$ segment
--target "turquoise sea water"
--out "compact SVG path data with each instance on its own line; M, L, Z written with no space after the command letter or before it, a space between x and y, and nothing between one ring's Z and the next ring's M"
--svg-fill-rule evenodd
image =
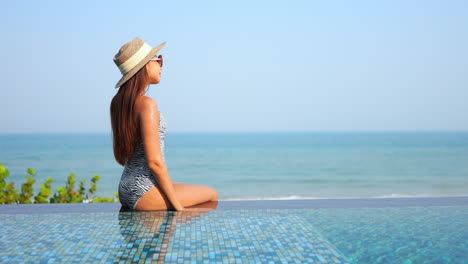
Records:
M279 199L424 196L449 196L468 195L468 132L365 132L215 133L169 133L166 137L166 162L173 180L181 182L210 185L218 190L220 199ZM23 183L27 167L36 168L36 193L40 185L48 176L54 178L53 189L63 186L68 175L73 171L77 176L77 181L87 178L87 184L95 173L102 177L98 185L98 196L113 196L117 189L123 168L114 161L110 134L0 134L0 161L12 172L7 182Z

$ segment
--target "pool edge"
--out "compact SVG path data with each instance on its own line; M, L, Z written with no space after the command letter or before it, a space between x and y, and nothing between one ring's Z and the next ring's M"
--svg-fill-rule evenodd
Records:
M359 208L406 207L450 206L468 206L468 196L454 196L450 197L413 197L409 198L405 197L395 198L362 198L332 199L309 199L287 200L253 200L231 201L219 201L215 210L227 210L282 209L302 209L325 208ZM53 213L82 213L105 212L118 212L124 210L120 203L77 203L75 204L8 204L0 205L0 214L30 214ZM203 204L196 207L204 208Z

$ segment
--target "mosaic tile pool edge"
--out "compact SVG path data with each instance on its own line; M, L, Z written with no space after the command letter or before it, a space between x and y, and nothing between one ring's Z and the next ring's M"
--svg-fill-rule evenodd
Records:
M15 238L11 243L1 240L0 245L4 250L0 257L0 262L17 263L41 263L34 260L52 260L69 263L79 262L114 263L145 263L150 262L163 263L226 263L302 263L306 260L316 263L349 263L344 256L303 219L299 215L297 210L273 210L242 210L199 212L128 212L114 213L58 214L24 215L20 214L0 215L0 219L6 228L2 229L1 234L3 238ZM41 253L44 246L51 249ZM96 221L100 223L98 229L95 225ZM108 261L105 257L113 259ZM29 250L25 255L24 250Z
M387 207L431 206L468 206L468 196L456 196L454 197L432 197L398 198L339 199L313 199L291 200L254 200L232 201L219 201L216 210L232 210L255 209L296 209L319 208L338 208ZM122 209L120 203L84 203L80 204L14 204L0 205L0 214L23 213L30 214L75 212L75 213L98 212L117 212Z

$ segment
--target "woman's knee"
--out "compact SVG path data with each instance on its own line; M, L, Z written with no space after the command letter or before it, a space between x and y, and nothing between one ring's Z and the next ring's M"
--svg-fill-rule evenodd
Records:
M212 190L212 196L213 194L211 201L218 201L218 191L215 189L211 187L210 187Z
M218 193L216 189L210 186L205 185L204 188L206 188L207 193L208 201L217 201L218 199Z

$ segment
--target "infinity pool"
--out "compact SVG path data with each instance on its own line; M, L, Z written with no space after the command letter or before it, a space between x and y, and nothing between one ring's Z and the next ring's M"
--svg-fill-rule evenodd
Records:
M257 208L239 209L229 209L220 202L220 208L208 211L167 212L163 211L139 212L114 211L115 204L99 213L95 209L82 212L93 205L79 205L81 209L64 213L50 212L62 207L69 208L74 205L56 205L54 210L25 213L20 204L15 207L0 206L0 220L2 224L0 231L0 262L5 263L468 263L468 199L464 198L455 203L418 206L394 206L370 207L354 206L320 208L316 206L296 208L299 201L288 201L283 208L259 208L258 204L277 205L276 201L257 202ZM300 201L304 204L321 204L316 200L312 202Z

